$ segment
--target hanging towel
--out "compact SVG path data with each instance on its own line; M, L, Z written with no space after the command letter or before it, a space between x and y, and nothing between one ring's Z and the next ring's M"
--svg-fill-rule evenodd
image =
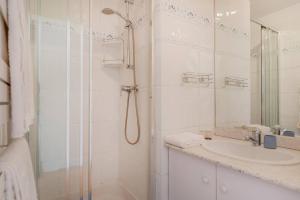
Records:
M297 128L300 129L300 88L298 88L298 101L299 115L297 124Z
M165 138L165 142L168 144L169 144L182 148L188 148L201 145L204 140L204 136L201 135L188 132L183 133L166 136Z
M29 131L29 126L33 123L34 117L34 108L33 67L31 61L31 53L30 34L27 10L25 0L8 0L8 36L9 58L10 69L11 85L11 98L12 120L11 136L14 138L23 137L25 133Z
M4 179L4 191L0 191L1 194L4 200L37 200L37 194L34 176L33 170L29 148L27 141L23 138L14 139L7 149L1 154L0 159L0 169L1 175Z

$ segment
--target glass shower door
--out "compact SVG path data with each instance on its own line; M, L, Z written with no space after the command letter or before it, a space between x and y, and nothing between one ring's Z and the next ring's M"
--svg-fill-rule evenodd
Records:
M278 51L278 33L268 28L262 27L262 124L267 126L272 127L279 124L279 84Z
M39 4L39 15L35 20L38 30L39 43L38 68L38 99L39 103L38 128L39 153L38 182L38 189L41 200L88 199L88 189L89 158L90 118L89 98L90 54L89 50L90 40L89 29L90 25L89 16L89 1L77 0L64 0L60 1L46 0L40 0Z

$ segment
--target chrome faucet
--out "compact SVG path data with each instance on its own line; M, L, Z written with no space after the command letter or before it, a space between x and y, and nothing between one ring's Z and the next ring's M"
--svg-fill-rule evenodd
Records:
M260 146L261 144L261 132L260 130L256 128L255 130L251 130L252 136L250 136L252 137L248 136L244 139L247 141L251 141L254 147L255 146Z

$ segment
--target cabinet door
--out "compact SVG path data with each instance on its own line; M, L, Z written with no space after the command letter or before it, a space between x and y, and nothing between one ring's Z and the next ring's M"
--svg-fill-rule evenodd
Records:
M169 152L169 200L216 200L216 166L213 164L195 157L190 156L178 151L170 149Z
M217 194L218 200L300 200L300 193L283 188L276 185L271 184L260 179L247 175L241 173L237 171L223 167L218 166L217 173Z

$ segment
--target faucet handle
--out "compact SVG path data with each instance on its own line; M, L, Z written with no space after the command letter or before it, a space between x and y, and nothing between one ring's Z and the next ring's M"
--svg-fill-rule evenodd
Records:
M261 130L259 128L255 127L252 128L248 131L252 133L252 136L257 136L255 135L261 134Z
M261 133L260 129L256 128L251 130L252 136L246 136L245 139L247 141L252 141L252 144L255 146L260 146L261 144Z
M260 146L261 144L261 134L262 136L261 132L262 133L260 129L258 127L257 130L253 132L253 136L256 140L257 141L257 145Z

